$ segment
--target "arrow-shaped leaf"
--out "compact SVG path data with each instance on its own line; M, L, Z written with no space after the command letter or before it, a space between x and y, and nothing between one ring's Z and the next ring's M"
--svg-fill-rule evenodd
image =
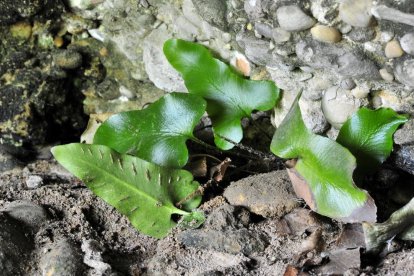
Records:
M310 207L315 211L323 215L341 220L345 222L368 221L375 221L376 215L376 208L371 197L365 191L360 189L355 186L352 178L352 174L356 166L356 160L349 151L337 143L325 137L316 135L307 129L303 121L298 103L299 96L294 103L291 109L280 126L276 131L271 144L271 151L278 156L285 158L298 158L293 168L288 170L290 174L296 193L302 196Z
M170 169L161 167L132 156L120 154L103 145L69 144L52 148L52 153L59 163L80 179L98 196L128 217L134 227L143 233L157 238L161 238L167 235L170 229L176 225L171 216L175 214L201 219L199 215L193 216L189 211L199 205L201 200L200 196L190 199L182 204L184 211L177 208L173 205L187 197L197 189L199 185L188 171Z
M106 145L115 150L121 153L131 153L143 159L161 166L176 168L182 167L187 163L188 157L188 151L186 145L186 140L193 137L193 129L205 112L206 102L199 96L181 93L172 93L163 97L149 106L145 109L132 111L122 112L112 116L99 127L94 138L94 144Z
M399 126L408 120L407 115L400 115L391 109L387 108L383 108L376 110L371 110L366 108L362 108L352 116L342 127L336 141L351 151L356 158L357 162L357 171L365 173L372 173L386 160L392 151L393 143L393 135Z
M213 58L209 51L203 46L198 44L178 39L169 39L164 45L164 52L168 60L175 69L180 72L190 93L199 95L207 100L207 111L213 123L213 129L215 136L215 142L218 147L225 150L234 147L226 139L236 142L240 142L243 135L241 124L241 118L250 116L253 110L259 110L264 111L269 110L274 107L279 97L279 90L272 81L260 81L246 80L233 71L229 66L217 59Z

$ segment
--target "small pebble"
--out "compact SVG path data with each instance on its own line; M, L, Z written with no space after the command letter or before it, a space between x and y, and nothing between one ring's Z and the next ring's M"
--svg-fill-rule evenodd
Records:
M364 87L362 87L358 86L351 90L352 95L356 98L358 99L365 98L367 97L370 91L368 88Z
M58 48L62 47L64 43L64 40L61 38L63 37L57 36L54 38L54 45Z
M393 40L389 42L388 42L385 47L385 54L387 58L395 58L400 57L404 54L403 50L400 45L400 44L397 40Z
M43 185L43 181L42 177L35 175L30 175L26 180L26 186L31 189L35 189Z
M81 271L83 267L82 264L82 259L79 248L78 248L71 242L67 240L58 240L49 246L47 253L43 254L40 260L39 264L39 268L42 273L41 275L44 276L57 275L61 276L82 275Z
M255 32L256 30L258 34L265 37L266 38L272 38L272 27L268 24L263 23L259 22L255 23Z
M391 30L387 31L382 31L380 35L380 41L384 43L386 43L392 40L394 36L394 32Z
M389 82L393 82L394 78L394 75L387 70L386 68L383 68L379 70L379 72L381 76L385 81Z
M279 7L276 13L277 19L280 26L284 30L293 32L298 31L302 31L311 28L315 24L315 20L311 17L304 13L298 6L294 5L289 5L287 6L283 6Z
M24 40L28 40L30 37L32 33L32 27L30 23L26 22L19 22L12 25L10 27L10 32L12 36L18 39Z
M358 27L367 27L371 24L372 20L372 15L370 11L372 4L372 0L345 0L340 3L339 9L339 15L342 20L347 23L353 26Z
M414 33L408 33L403 36L400 41L402 49L407 53L411 55L414 55Z
M41 206L29 201L23 200L19 200L8 203L5 207L2 211L6 213L11 217L15 219L32 228L36 232L44 222L48 220L48 215L45 209Z
M341 34L336 28L327 26L319 25L317 25L311 29L311 33L314 39L318 40L319 41L330 43L334 43L338 42L342 39L342 35Z
M342 80L340 83L340 87L343 89L350 90L356 87L356 83L350 78L349 78Z
M82 56L78 52L70 50L59 50L53 54L53 59L56 65L61 68L64 69L75 69L82 65Z
M282 29L283 28L274 28L272 31L272 37L275 43L283 43L289 41L291 37L291 33Z

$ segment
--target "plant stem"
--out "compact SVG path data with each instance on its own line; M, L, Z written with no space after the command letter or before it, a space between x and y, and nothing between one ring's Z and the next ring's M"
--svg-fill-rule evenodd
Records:
M266 158L272 160L273 160L277 159L277 157L271 154L267 154L263 152L252 148L248 146L243 145L243 144L232 141L232 140L220 135L219 136L220 138L236 146L237 147L261 158Z
M175 204L176 207L178 208L182 208L182 204L191 199L192 199L197 196L203 195L204 191L204 186L199 186L196 190L185 197Z

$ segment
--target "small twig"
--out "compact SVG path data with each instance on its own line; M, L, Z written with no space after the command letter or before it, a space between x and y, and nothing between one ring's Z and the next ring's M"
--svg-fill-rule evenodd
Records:
M207 157L216 161L220 163L221 162L222 162L221 160L214 156L207 154L192 154L191 156L190 154L190 159L200 157Z
M192 199L197 196L203 195L204 191L204 187L203 186L199 186L196 190L185 197L175 204L176 207L178 208L182 208L182 204L191 199Z
M277 157L271 154L267 154L258 150L252 148L248 146L243 145L243 144L232 141L232 140L220 135L218 135L220 138L234 145L239 148L248 152L261 158L266 158L273 161L277 159Z

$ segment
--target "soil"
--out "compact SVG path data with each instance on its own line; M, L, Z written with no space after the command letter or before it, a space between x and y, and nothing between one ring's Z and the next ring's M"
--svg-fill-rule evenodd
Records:
M229 205L223 196L217 195L205 202L201 207L208 216L206 223L198 230L174 229L169 236L159 241L138 233L124 216L95 196L80 182L49 157L47 160L38 160L24 167L5 172L0 175L0 210L11 202L26 200L43 207L47 215L35 228L26 220L26 238L25 253L9 260L16 265L21 266L22 275L45 275L45 268L62 267L78 275L283 275L284 273L332 275L338 274L351 275L410 275L414 268L414 251L409 244L395 243L387 249L397 251L380 258L365 255L361 246L361 228L342 225L328 219L321 217L302 206L294 209L280 218L274 217L266 218L250 213L246 208ZM33 179L33 175L41 178L39 187L27 187L28 179ZM92 250L92 259L99 255L99 262L88 261L88 250L94 243L97 249ZM71 275L56 271L55 275ZM71 255L65 259L64 254Z

